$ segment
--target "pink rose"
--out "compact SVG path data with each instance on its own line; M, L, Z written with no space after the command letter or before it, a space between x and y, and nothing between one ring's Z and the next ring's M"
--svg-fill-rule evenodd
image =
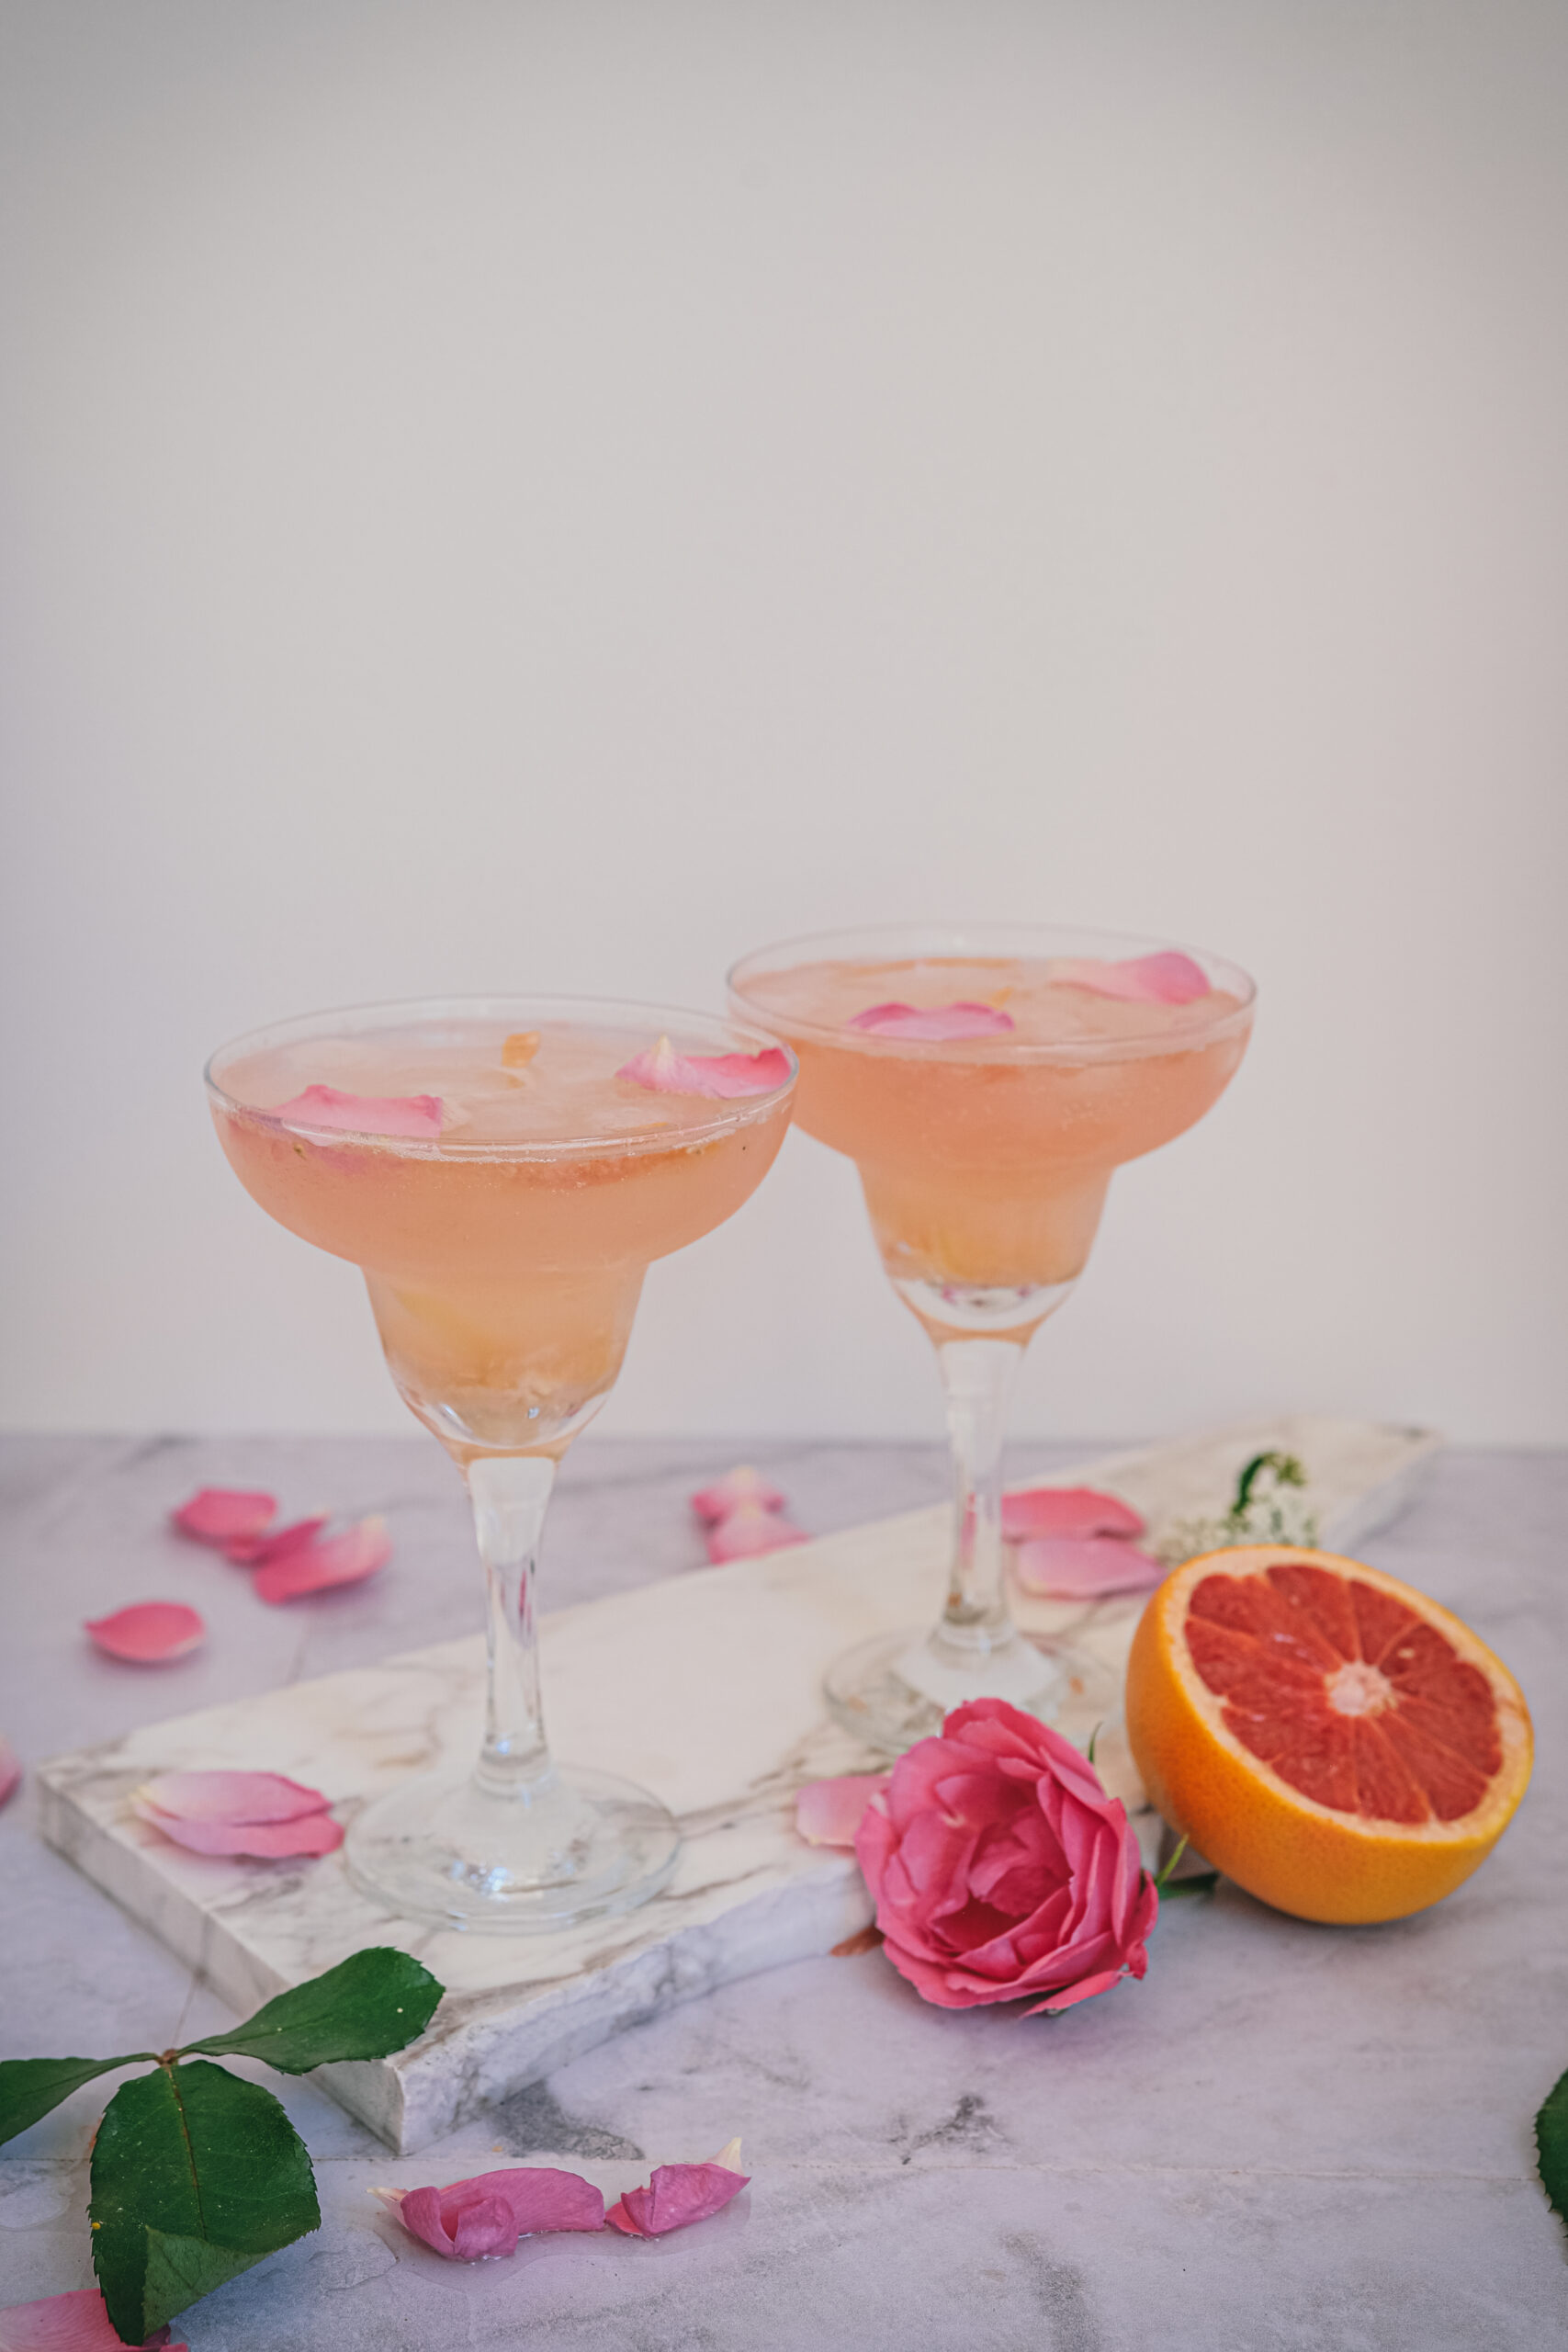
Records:
M872 1799L856 1834L855 1851L874 1899L886 1954L926 2000L960 2008L1034 1996L1030 2014L1058 2010L1106 1990L1126 1973L1142 1978L1158 1900L1121 1802L1109 1798L1093 1769L1065 1737L1002 1700L983 1697L950 1713L940 1735L919 1742L896 1763L886 1794Z

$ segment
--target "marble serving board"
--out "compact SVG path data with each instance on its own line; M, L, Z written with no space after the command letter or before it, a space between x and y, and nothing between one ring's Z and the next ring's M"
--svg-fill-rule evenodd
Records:
M742 1564L694 1571L543 1619L544 1682L556 1752L628 1776L654 1790L681 1819L685 1844L671 1886L631 1916L548 1936L472 1937L394 1917L350 1886L337 1856L299 1864L198 1858L164 1840L130 1810L130 1792L162 1770L225 1766L277 1770L327 1792L344 1821L399 1777L478 1745L484 1644L477 1635L141 1729L118 1742L55 1758L37 1773L44 1836L243 2013L369 1943L392 1941L421 1956L448 1990L427 2034L390 2060L321 2069L315 2079L401 2154L415 2150L623 2029L720 1984L793 1959L822 1954L868 1923L871 1908L852 1857L807 1848L793 1832L793 1793L807 1780L877 1763L824 1717L819 1679L838 1650L870 1634L935 1616L944 1581L950 1520L940 1507L903 1514ZM1349 1547L1398 1510L1438 1440L1428 1431L1305 1418L1242 1428L1087 1463L1052 1481L1109 1486L1145 1514L1153 1544L1176 1521L1222 1510L1246 1459L1269 1446L1295 1451L1308 1464L1323 1544ZM1020 1599L1019 1617L1030 1631L1066 1633L1120 1678L1140 1600L1073 1606ZM1136 1810L1144 1797L1113 1720L1096 1748L1107 1781Z

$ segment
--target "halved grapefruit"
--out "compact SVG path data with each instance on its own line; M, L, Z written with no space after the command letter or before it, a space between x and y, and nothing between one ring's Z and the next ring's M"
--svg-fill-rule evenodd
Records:
M1459 1618L1390 1576L1335 1554L1262 1545L1206 1554L1176 1569L1152 1595L1134 1638L1126 1684L1127 1731L1133 1754L1155 1807L1218 1869L1264 1902L1305 1919L1361 1924L1406 1916L1446 1896L1484 1860L1515 1811L1529 1778L1533 1737L1524 1698L1509 1671Z

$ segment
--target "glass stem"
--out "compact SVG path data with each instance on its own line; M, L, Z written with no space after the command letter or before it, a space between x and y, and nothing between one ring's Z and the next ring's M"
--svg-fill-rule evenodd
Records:
M1000 1516L1002 1450L1008 1407L1024 1348L1014 1340L972 1339L939 1343L937 1352L944 1386L955 1482L955 1535L947 1601L935 1638L938 1647L974 1659L1017 1641L1005 1593Z
M465 1470L488 1595L488 1680L484 1740L474 1780L487 1793L525 1800L555 1783L541 1708L534 1586L541 1531L558 1465L547 1456L494 1456L473 1459Z

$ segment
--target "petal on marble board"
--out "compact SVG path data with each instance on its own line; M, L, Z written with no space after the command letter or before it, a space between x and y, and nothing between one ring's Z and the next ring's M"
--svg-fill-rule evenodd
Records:
M310 1545L327 1521L327 1512L310 1515L273 1532L242 1535L223 1544L224 1557L239 1565L257 1566Z
M705 1542L709 1560L716 1565L735 1560L763 1555L778 1549L810 1541L808 1534L775 1511L752 1504L743 1504L708 1530Z
M739 1465L690 1496L691 1506L697 1517L708 1524L718 1523L748 1505L770 1511L782 1511L787 1505L787 1496L750 1465Z
M80 2290L0 2310L0 2352L126 2352L122 2341L110 2323L101 2293L95 2288ZM148 2347L159 2347L159 2352L189 2352L185 2343L172 2345L166 2324L147 2341Z
M836 1776L806 1785L796 1793L795 1826L798 1834L807 1844L852 1849L861 1821L871 1798L887 1786L890 1773L881 1773Z
M191 1540L220 1546L232 1541L258 1535L276 1515L276 1501L270 1494L254 1491L204 1487L169 1515L175 1530Z
M84 1629L100 1650L120 1660L140 1664L161 1664L189 1653L205 1639L206 1626L197 1611L182 1603L152 1601L130 1605L99 1620L85 1622Z
M137 1815L165 1838L193 1852L209 1856L274 1860L296 1857L319 1857L335 1849L343 1842L344 1829L328 1813L314 1813L290 1820L257 1823L241 1823L207 1819L186 1819L161 1813L134 1795L130 1802Z
M1046 1598L1089 1600L1117 1593L1150 1590L1167 1573L1161 1562L1118 1536L1096 1535L1088 1537L1038 1536L1020 1544L1014 1556L1014 1573L1022 1590Z
M275 1605L344 1584L355 1582L381 1568L390 1556L392 1547L385 1519L371 1516L337 1536L322 1542L313 1542L265 1563L255 1573L254 1588L261 1600Z
M1004 1539L1013 1543L1039 1536L1084 1538L1100 1535L1136 1538L1145 1531L1145 1519L1119 1498L1087 1487L1065 1488L1043 1486L1004 1495L1001 1507L1001 1527Z
M748 2185L750 2177L716 2160L693 2165L672 2165L657 2167L646 2186L629 2190L605 2213L606 2223L626 2234L645 2237L661 2235L707 2218L724 2208ZM728 2157L733 2150L739 2162L739 2143L733 2142L721 2153Z
M160 1814L187 1819L251 1824L287 1821L329 1810L331 1799L282 1775L263 1771L212 1770L160 1774L135 1792Z
M18 1785L22 1777L22 1767L10 1744L4 1736L0 1734L0 1805L4 1804Z

